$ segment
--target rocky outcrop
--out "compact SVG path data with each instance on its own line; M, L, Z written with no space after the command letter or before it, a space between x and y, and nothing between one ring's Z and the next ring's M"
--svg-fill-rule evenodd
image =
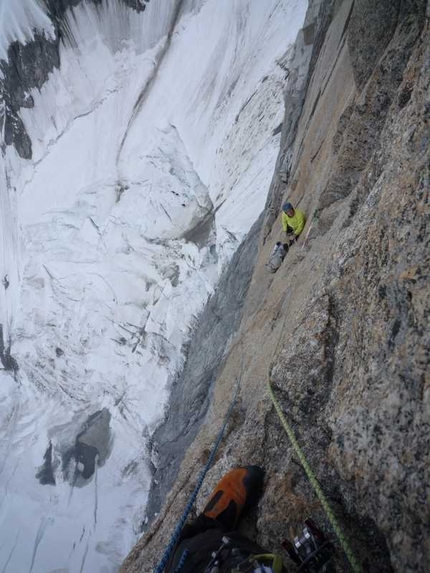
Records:
M11 348L10 341L8 341L7 345L5 344L3 328L3 324L0 324L0 362L3 368L7 371L11 371L15 373L19 370L19 366L15 358L11 354Z
M36 477L42 485L56 485L58 477L61 482L68 480L75 487L82 487L88 484L88 480L92 477L99 467L103 466L111 453L113 439L110 427L111 415L108 409L104 408L87 417L73 444L54 448L51 439L44 455L44 462L37 470Z
M265 547L279 552L281 540L292 535L309 514L333 537L333 532L279 421L265 388L269 374L283 408L365 572L424 572L430 570L429 459L430 390L428 373L430 340L428 325L429 308L430 56L429 8L424 1L398 0L376 4L367 0L323 1L313 27L301 36L314 37L306 81L298 84L300 93L291 107L287 105L280 154L269 197L258 253L238 332L218 373L203 426L184 456L178 476L158 518L130 554L122 568L123 573L151 571L166 546L221 425L231 399L236 377L241 379L240 398L225 439L197 500L195 513L201 510L211 489L226 470L238 464L261 464L268 471L265 492L257 511L246 519L243 528ZM273 245L282 236L277 208L286 197L306 212L309 219L301 240L289 252L280 270L273 276L264 267ZM348 563L339 549L336 558L337 571L349 571ZM210 346L210 332L200 339L200 345Z
M14 146L21 157L27 159L32 159L32 144L19 113L20 108L32 108L34 103L29 91L34 88L40 89L47 80L50 73L56 68L60 68L60 44L66 37L73 42L73 38L69 38L69 31L64 21L64 13L79 4L82 0L45 0L46 10L51 20L55 31L53 39L48 38L45 34L35 32L32 40L24 44L17 41L11 43L8 49L8 61L0 60L0 86L4 107L0 115L0 127L4 134L4 144ZM126 5L140 13L145 9L145 2L138 0L123 0Z

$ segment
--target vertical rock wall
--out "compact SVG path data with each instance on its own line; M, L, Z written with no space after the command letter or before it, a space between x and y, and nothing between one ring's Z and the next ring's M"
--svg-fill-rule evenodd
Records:
M279 552L282 539L293 534L309 514L333 537L328 521L283 430L265 389L269 372L283 408L365 572L425 572L430 570L429 457L430 394L429 379L429 261L430 13L425 1L400 0L375 3L368 0L323 1L312 33L314 38L306 82L298 82L297 101L287 104L281 150L269 198L257 259L238 333L216 381L205 422L192 446L187 450L176 482L157 520L126 561L121 571L149 571L162 553L217 434L230 401L236 377L241 379L240 399L218 457L203 486L195 512L201 510L212 487L226 470L238 464L262 464L267 470L267 484L257 512L244 520L243 529L269 549ZM301 240L290 251L280 270L273 276L263 268L275 241L282 237L278 207L286 197L306 212L309 219ZM348 563L340 550L336 554L337 571L349 571Z

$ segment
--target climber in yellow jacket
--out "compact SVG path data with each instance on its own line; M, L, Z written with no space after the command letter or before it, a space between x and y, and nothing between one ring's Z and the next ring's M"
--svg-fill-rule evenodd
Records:
M282 225L283 229L287 236L291 237L290 242L290 246L297 240L304 228L306 222L306 218L305 213L297 209L294 209L291 203L288 202L283 205L282 210Z

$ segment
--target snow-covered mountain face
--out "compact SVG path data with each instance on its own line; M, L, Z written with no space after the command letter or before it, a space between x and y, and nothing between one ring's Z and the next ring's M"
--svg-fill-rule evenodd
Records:
M162 420L171 383L184 362L184 350L197 316L218 282L219 275L263 208L277 153L285 83L290 48L304 17L305 0L220 0L136 3L111 0L96 4L84 2L61 12L62 41L57 38L59 17L35 0L2 2L0 57L4 60L2 80L6 85L10 42L30 43L36 33L57 44L59 67L53 67L40 89L22 89L22 102L14 111L30 141L29 154L6 142L7 93L0 108L2 131L1 179L0 322L2 326L0 385L0 565L3 572L115 571L139 533L151 477L148 443L155 426Z

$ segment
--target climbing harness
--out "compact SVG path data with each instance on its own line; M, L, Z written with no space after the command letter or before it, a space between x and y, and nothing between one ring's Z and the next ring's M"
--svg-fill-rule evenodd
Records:
M347 557L354 573L362 573L363 571L350 546L326 497L321 488L315 475L308 462L306 457L297 441L293 430L287 421L280 405L274 393L269 369L267 380L267 386L270 397L281 422L309 480L337 536L341 546ZM274 357L280 345L281 335L284 329L286 319L285 317L279 338L273 356Z
M311 519L305 519L305 525L301 534L294 539L294 544L285 539L282 543L282 545L289 555L292 560L299 566L298 571L305 573L324 573L327 569L326 565L331 561L333 554L333 544L328 540Z
M228 563L232 566L231 573L265 573L266 571L270 573L282 573L283 566L281 556L274 554L261 554L249 555L249 552L242 552L242 550L234 546L234 542L228 536L223 536L220 548L212 553L212 559L205 568L204 573L219 573L222 566L226 559L233 559L235 564Z
M204 573L219 573L219 568L218 566L221 558L224 551L230 544L230 539L226 536L222 536L222 543L220 547L217 551L212 553L212 559L208 564L206 568Z
M281 557L279 555L266 553L268 554L258 554L249 556L244 562L237 566L237 568L232 570L232 573L264 573L267 571L271 573L282 573L283 565Z
M166 566L179 539L182 530L186 522L188 516L196 499L205 477L213 461L221 442L230 417L237 400L238 393L240 386L241 375L236 381L236 385L234 394L216 441L212 449L208 460L205 466L201 472L194 490L190 497L183 513L177 524L171 539L158 565L154 570L154 573L163 573ZM185 549L182 555L174 573L180 573L185 563L188 553Z

